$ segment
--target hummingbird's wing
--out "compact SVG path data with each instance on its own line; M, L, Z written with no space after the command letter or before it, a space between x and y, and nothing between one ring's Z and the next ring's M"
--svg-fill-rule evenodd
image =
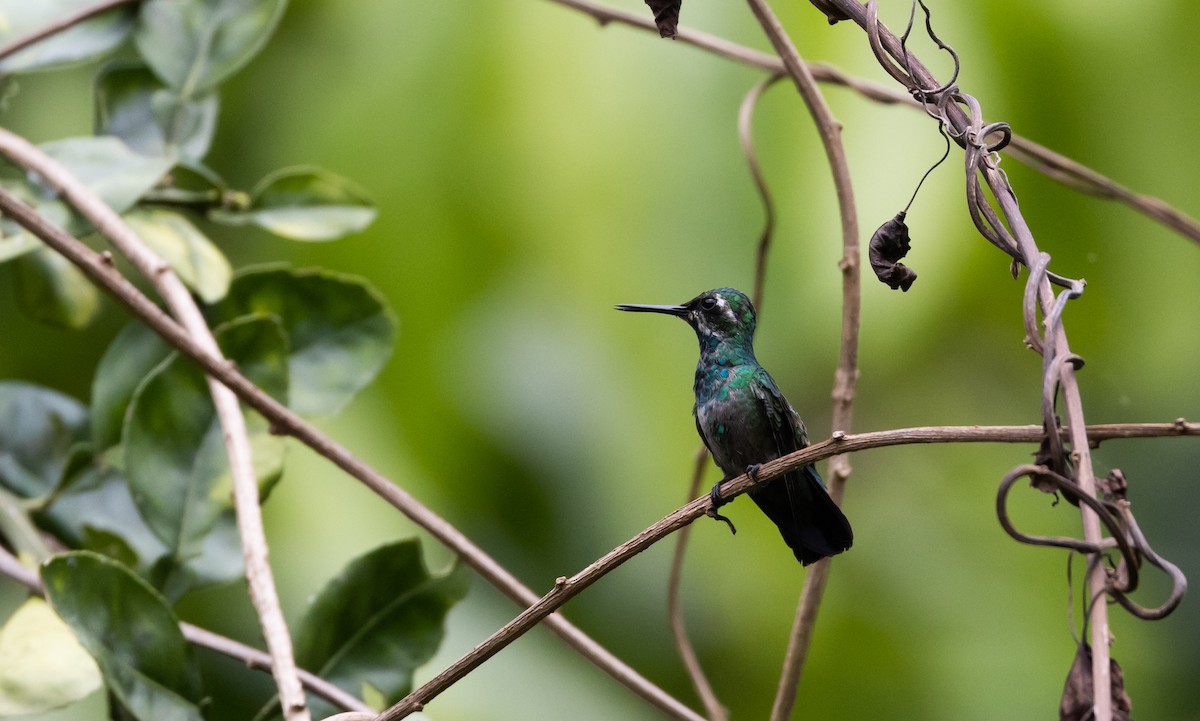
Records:
M750 496L778 527L786 542L803 565L841 552L849 548L853 539L852 530L844 515L825 490L824 483L813 465L808 465L773 481ZM760 369L751 382L751 386L772 434L779 457L807 446L807 434L800 417L786 400L773 380L765 370Z

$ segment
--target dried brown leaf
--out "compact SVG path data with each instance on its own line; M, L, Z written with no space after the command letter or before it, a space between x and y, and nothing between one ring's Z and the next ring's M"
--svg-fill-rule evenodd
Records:
M1092 651L1089 644L1083 643L1079 647L1073 663L1067 676L1060 705L1060 721L1090 721L1094 718L1093 707ZM1122 669L1115 660L1110 658L1110 669L1113 721L1130 721L1131 699L1124 689Z
M655 22L662 38L673 38L677 34L677 30L682 0L644 0L654 14Z
M902 211L879 227L872 236L869 245L868 255L871 266L879 280L893 289L908 290L917 277L915 271L898 262L906 255L910 248L910 241L908 229L904 222L905 213Z

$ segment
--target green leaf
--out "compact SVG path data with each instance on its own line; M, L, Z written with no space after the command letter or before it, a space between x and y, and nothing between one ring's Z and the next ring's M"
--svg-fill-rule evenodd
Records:
M61 490L37 516L38 523L69 547L94 551L115 559L134 569L173 602L192 587L227 582L242 576L243 568L233 511L229 508L219 516L213 528L203 539L200 555L185 561L178 560L148 527L134 504L127 482L118 469L105 464L103 456L95 456L67 477Z
M91 417L92 439L98 451L102 451L120 442L126 411L137 387L152 371L170 355L172 349L152 331L140 322L133 322L126 325L111 342L98 364L92 385L92 408Z
M97 82L96 97L96 134L113 135L124 141L131 149L144 155L177 157L197 162L208 152L215 127L218 108L217 93L206 93L192 100L183 98L167 87L145 65L111 66L102 73Z
M0 381L0 482L22 497L38 497L46 495L57 485L70 455L72 446L86 438L88 419L87 408L71 397L49 389L20 381Z
M355 695L367 684L379 691L390 705L411 691L413 671L433 657L444 636L444 619L449 609L465 596L470 580L469 568L457 563L445 576L431 576L423 564L419 540L411 539L382 546L353 561L321 590L305 615L296 636L296 656L298 664ZM315 718L321 718L334 711L324 702L310 697Z
M154 72L169 86L178 90L183 97L191 97L211 89L246 64L261 48L275 28L286 4L285 0L147 0L142 5L134 38L137 48Z
M395 334L395 322L378 293L363 280L321 270L290 270L276 265L247 270L235 278L225 299L207 310L210 322L221 322L252 314L268 314L279 318L289 341L289 406L301 415L324 415L336 412L375 377L390 356Z
M263 179L252 193L250 206L246 211L213 213L212 219L229 224L255 224L272 233L290 239L308 241L329 241L363 230L375 219L377 212L372 201L365 192L343 177L318 168L305 167L280 170Z
M167 546L171 560L183 563L200 556L205 538L231 504L232 481L221 429L204 375L188 358L176 355L147 378L134 395L124 428L124 465L133 498L146 523ZM260 316L242 319L218 331L218 340L227 357L235 361L243 374L266 392L280 399L287 397L287 343L276 320ZM257 477L265 483L275 480L282 471L284 440L269 433L266 421L253 412L246 417Z
M157 184L174 164L171 158L146 156L133 151L118 138L89 136L64 139L42 144L40 148L60 162L69 171L117 212L121 213L133 206L143 195Z
M56 252L44 245L29 253L22 255L14 261L14 286L18 307L32 318L59 327L75 329L85 327L93 321L101 308L99 291L76 266Z
M29 598L8 620L0 631L0 716L35 715L70 704L85 697L100 687L101 677L96 664L76 639L70 628L39 598Z
M106 53L122 42L132 29L135 9L131 4L105 12L58 33L48 37L0 62L0 73L14 73L48 69L54 66L84 61ZM96 4L96 0L0 0L0 46L3 46Z
M142 240L160 257L167 261L183 282L193 289L205 303L213 303L221 299L227 291L232 277L232 269L227 259L213 243L183 216L172 211L161 209L138 209L125 215L125 219Z
M114 558L148 576L153 562L166 553L166 548L148 528L135 507L127 483L119 470L105 463L103 456L94 456L86 463L80 464L67 474L62 485L46 507L37 514L36 522L69 547L95 551Z
M56 612L74 631L80 642L95 659L110 690L134 716L145 721L202 721L198 705L202 697L200 679L194 650L183 637L178 621L161 596L131 571L112 560L90 552L80 551L59 555L43 564L41 574L47 597Z
M47 200L39 195L38 189L23 181L17 180L10 180L4 183L4 188L32 207L46 220L52 224L70 231L77 229L72 226L73 215L66 204L59 200ZM1 217L0 222L0 263L6 262L42 247L42 241L8 217Z
M11 225L7 228L0 224L0 264L31 252L42 246L42 242L30 233L21 229L14 229Z

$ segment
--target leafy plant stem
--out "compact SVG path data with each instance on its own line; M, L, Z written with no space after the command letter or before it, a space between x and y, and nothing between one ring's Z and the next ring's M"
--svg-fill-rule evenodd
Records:
M460 556L486 580L522 607L535 603L539 597L457 529L398 486L249 381L230 364L202 347L175 321L119 273L109 257L96 252L44 219L5 189L0 188L0 210L73 262L94 282L109 293L175 348L194 360L211 376L235 392L239 398L270 421L275 432L294 437L362 483ZM701 716L645 678L560 615L554 614L545 619L547 626L578 652L645 700L671 716L684 721L705 721Z
M190 642L238 660L250 668L269 671L271 667L271 656L256 648L185 622L179 625L185 638ZM309 671L299 669L298 674L304 685L315 694L348 711L371 712L371 708L358 699ZM33 593L43 595L43 588L37 573L23 564L4 547L0 545L0 573L27 587Z
M249 438L239 401L234 393L210 376L207 381L220 424L232 475L236 514L250 596L273 659L272 665L286 721L308 721L309 716L302 685L297 675L290 636L283 617L268 560L268 553ZM57 189L83 215L151 282L185 330L205 352L225 362L214 337L189 291L167 263L156 256L115 212L59 164L27 140L0 128L0 151L19 166L36 172Z

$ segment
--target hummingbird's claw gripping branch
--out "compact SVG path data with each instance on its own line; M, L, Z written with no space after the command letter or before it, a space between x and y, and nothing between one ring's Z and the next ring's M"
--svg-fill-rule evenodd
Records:
M712 486L710 493L710 497L711 505L706 514L710 518L726 523L729 527L732 534L736 534L736 528L729 518L719 513L717 509L729 502L729 499L723 499L720 492L721 486L728 479L723 479Z

